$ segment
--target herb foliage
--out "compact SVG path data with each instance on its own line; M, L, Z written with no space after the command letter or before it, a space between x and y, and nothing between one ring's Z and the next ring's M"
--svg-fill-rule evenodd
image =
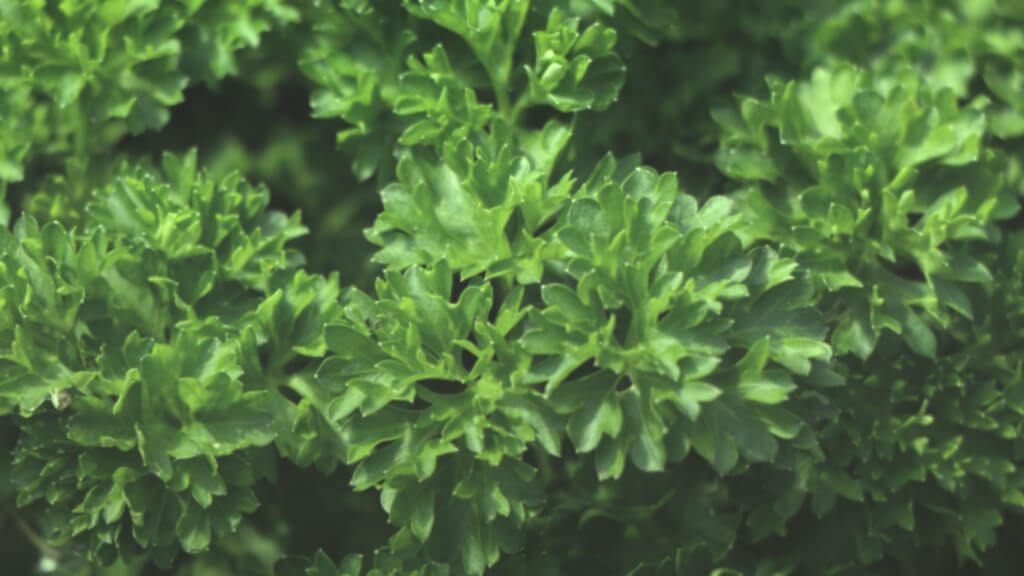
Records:
M985 0L786 0L770 3L651 0L178 0L171 2L0 0L0 412L0 535L18 571L74 575L261 574L278 576L691 575L1012 574L1015 540L1024 528L1024 234L1021 230L1024 12L1016 3Z

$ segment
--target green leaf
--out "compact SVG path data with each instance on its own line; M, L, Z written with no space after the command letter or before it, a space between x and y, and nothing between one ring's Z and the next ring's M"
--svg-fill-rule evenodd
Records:
M577 450L582 453L590 452L596 448L604 435L614 439L622 429L623 421L623 415L622 408L617 397L610 391L602 394L598 391L593 391L589 396L579 411L573 414L568 421L567 432Z
M200 508L193 506L186 506L185 512L180 518L176 527L176 532L184 550L190 553L198 553L206 550L211 541L211 523L207 512Z
M740 397L747 401L770 405L775 405L785 401L789 394L797 387L782 373L774 372L767 372L758 377L743 380L736 389Z

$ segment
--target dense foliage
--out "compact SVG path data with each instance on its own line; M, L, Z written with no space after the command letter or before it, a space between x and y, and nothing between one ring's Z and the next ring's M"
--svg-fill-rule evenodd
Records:
M0 0L0 443L0 553L10 574L120 575L418 576L1015 574L1024 506L1024 3L996 0L394 0Z

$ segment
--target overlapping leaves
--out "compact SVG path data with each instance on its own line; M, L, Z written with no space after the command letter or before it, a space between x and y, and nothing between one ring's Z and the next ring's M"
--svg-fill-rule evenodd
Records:
M339 428L347 463L358 464L351 483L359 489L378 487L393 523L402 528L391 544L400 548L418 540L434 559L457 558L456 573L478 574L498 560L499 551L514 552L525 520L542 502L535 470L520 459L535 444L552 456L561 456L566 436L578 454L594 453L599 478L619 478L628 461L641 470L655 472L686 456L691 446L723 475L743 462L772 462L781 450L817 451L802 418L780 405L797 387L795 381L831 357L820 315L812 309L810 285L792 275L794 264L768 249L745 251L733 231L742 221L727 199L716 199L702 206L678 190L675 177L607 158L578 190L554 206L555 224L536 240L541 268L525 279L495 269L503 254L500 241L477 236L478 243L423 244L423 254L436 254L432 267L397 261L378 283L376 299L357 293L346 309L346 322L327 327L327 343L334 354L318 371L322 414ZM458 203L441 200L447 218L408 217L411 238L422 242L461 219L471 226L478 218L469 213L485 191L437 177L435 186L450 186L466 199ZM507 202L508 212L522 218L526 206ZM456 292L451 273L460 268L462 280ZM426 199L415 204L427 210L439 209ZM410 203L397 203L390 210L410 210ZM519 282L540 283L539 293ZM440 514L447 529L437 533Z
M550 11L546 28L533 33L535 61L532 66L519 62L519 53L530 38L523 30L532 8L539 8L528 0L481 1L454 3L419 0L403 2L404 13L395 6L345 5L328 8L303 61L303 69L319 88L312 101L315 116L344 118L351 126L337 135L341 144L358 137L359 147L353 166L358 178L367 179L388 163L391 149L429 145L442 155L446 146L465 140L482 147L488 140L499 144L491 153L497 155L503 145L539 138L517 122L527 108L548 104L563 113L606 108L614 101L624 82L625 68L613 50L617 33L597 22L580 31L581 19L566 16L556 2L539 4ZM455 34L463 43L429 43L443 30Z
M892 568L924 574L947 558L982 563L1024 499L1020 462L1024 264L1017 218L1022 189L1015 141L1021 129L1019 10L1007 4L970 0L687 4L665 0L410 0L388 3L344 0L303 4L311 25L300 67L314 83L313 116L343 119L342 153L360 181L378 175L383 210L367 233L385 269L373 294L352 290L339 308L336 280L307 274L286 242L304 232L297 219L267 211L267 194L233 176L216 183L196 172L194 157L167 158L163 177L131 167L78 211L107 147L127 129L158 128L190 79L210 81L235 72L231 54L297 12L278 2L88 4L0 3L7 73L0 76L0 181L15 181L35 157L57 157L66 174L48 179L32 211L68 224L24 219L0 237L0 412L21 429L13 473L0 466L0 490L32 508L51 541L103 562L147 553L166 565L180 549L198 553L233 531L257 505L254 489L282 457L375 492L395 532L373 555L352 554L348 540L310 559L286 558L275 566L281 576L327 574L858 574ZM708 176L715 137L687 119L770 69L797 80L768 79L769 96L713 113L721 128L718 176ZM679 176L642 167L637 157L598 159L623 136L664 165L685 157L680 192ZM259 564L267 571L286 540L277 533ZM617 108L627 63L635 86ZM97 38L109 40L108 59L93 58Z
M985 125L981 102L961 108L950 89L928 90L910 73L874 79L870 73L845 65L817 69L807 83L770 81L771 102L742 98L739 112L719 111L716 117L725 132L717 164L727 175L753 183L734 194L756 224L744 232L745 241L770 238L796 253L798 261L811 269L823 288L835 294L834 311L841 319L831 339L839 354L851 352L864 359L871 354L884 329L898 334L918 354L935 357L937 346L934 330L948 327L954 315L972 317L964 285L992 280L990 270L974 256L975 248L1001 240L995 223L1013 216L1020 209L1013 194L1003 185L1002 174L1006 165L999 153L981 146Z
M294 357L324 353L323 323L337 315L337 285L293 270L302 260L284 244L305 231L296 219L267 210L268 194L233 175L217 183L197 172L194 152L182 157L164 157L164 178L132 167L90 201L84 230L67 230L55 222L41 227L28 215L1 236L0 272L3 277L0 367L0 395L5 413L17 408L22 428L13 470L20 506L44 499L47 537L56 544L81 543L92 559L106 561L147 551L166 565L180 548L192 553L207 549L213 536L234 532L243 516L259 506L251 486L274 470L272 455L264 448L280 437L287 450L291 407L278 390L290 377L283 369Z
M201 2L61 2L59 7L45 1L7 2L0 5L0 128L0 201L7 184L23 180L27 163L38 157L55 157L67 167L65 174L48 179L43 187L47 194L36 199L36 212L58 217L76 216L89 195L85 180L95 155L104 153L127 132L159 129L169 121L169 107L182 102L184 89L192 81L214 82L237 71L235 52L259 44L260 35L275 25L296 21L299 11L278 0L261 1Z

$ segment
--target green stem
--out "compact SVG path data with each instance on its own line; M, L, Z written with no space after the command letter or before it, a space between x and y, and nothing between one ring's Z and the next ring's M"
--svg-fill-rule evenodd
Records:
M80 102L76 102L72 107L73 145L72 157L68 163L67 172L71 189L75 203L84 202L87 192L86 175L88 171L88 123Z
M513 124L512 113L507 79L503 80L492 74L492 84L495 91L499 112L512 127Z
M0 504L0 509L3 513L0 519L9 516L13 518L18 529L26 539L36 548L40 555L54 559L59 561L62 557L62 553L58 550L47 543L24 519L16 510L12 510L6 505Z
M4 181L0 181L0 225L7 226L9 225L10 221L11 212L9 208L6 204L7 192L7 183Z
M509 87L512 64L512 54L509 53L498 69L488 64L487 55L473 49L479 60L483 63L491 82L494 91L499 113L509 124L510 127L514 126L514 119Z
M87 122L80 103L76 103L73 109L74 113L73 122L74 120L74 157L80 159L85 159L87 146Z
M530 449L534 451L537 463L537 467L540 473L544 485L549 485L555 478L556 474L551 456L542 448L536 445L531 445Z
M515 286L515 282L513 277L509 276L504 276L500 278L501 284L502 289L503 287L503 296L507 295L513 290Z
M528 94L523 94L516 102L513 106L510 112L510 116L507 120L511 126L517 123L519 117L524 110L533 105L534 102L530 99Z

